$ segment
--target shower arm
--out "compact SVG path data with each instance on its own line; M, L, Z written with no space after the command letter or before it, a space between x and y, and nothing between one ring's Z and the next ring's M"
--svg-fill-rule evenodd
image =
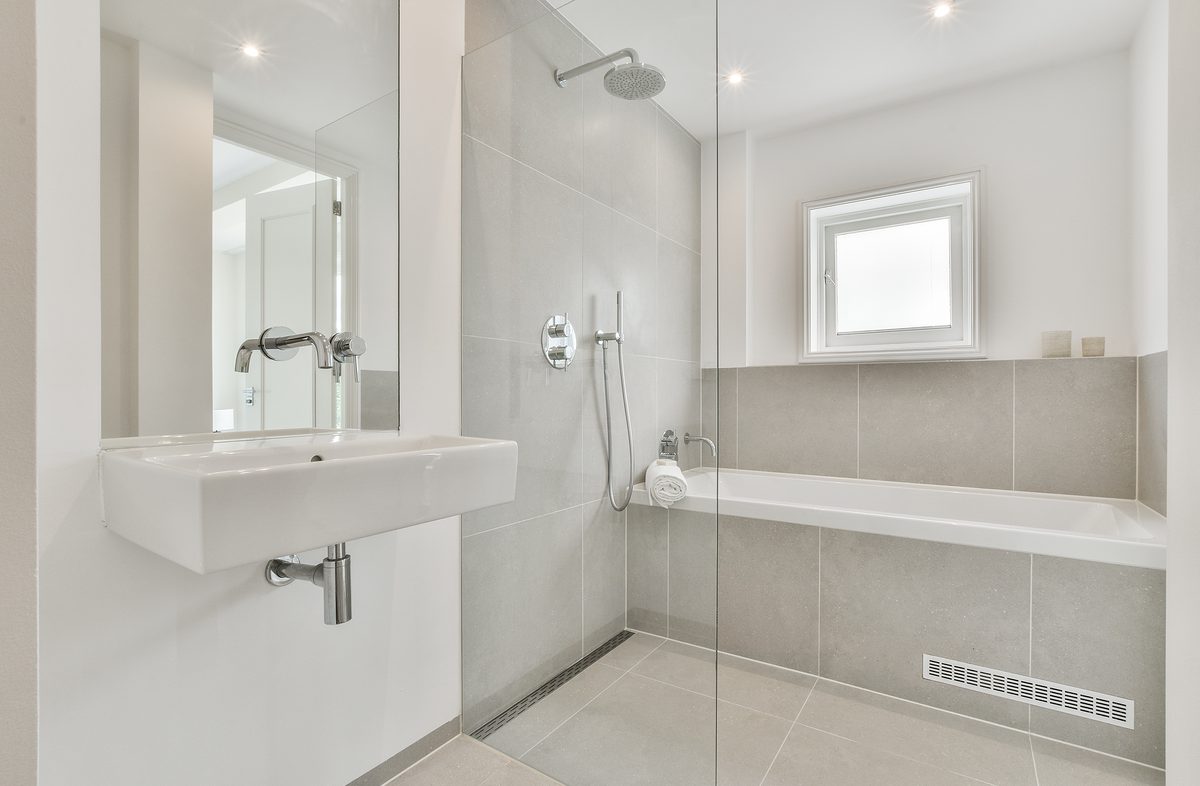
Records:
M554 75L556 83L564 89L570 80L590 71L615 62L624 58L629 58L634 65L643 65L637 52L631 48L626 48L564 72L556 68Z

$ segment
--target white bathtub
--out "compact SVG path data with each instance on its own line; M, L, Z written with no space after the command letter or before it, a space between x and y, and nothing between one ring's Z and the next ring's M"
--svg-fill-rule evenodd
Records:
M721 514L941 542L1165 570L1167 519L1140 503L1127 500L991 490L734 470L695 469L687 472L688 497L674 508L700 512L719 510ZM633 502L650 505L644 483L636 486Z

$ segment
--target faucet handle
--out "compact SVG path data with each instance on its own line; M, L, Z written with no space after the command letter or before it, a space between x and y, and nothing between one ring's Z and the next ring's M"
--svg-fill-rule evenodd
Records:
M367 348L365 340L351 332L342 332L334 335L331 340L334 362L333 372L335 379L340 379L342 371L342 364L350 362L353 366L353 373L355 382L360 382L360 377L358 363L358 357L365 353Z

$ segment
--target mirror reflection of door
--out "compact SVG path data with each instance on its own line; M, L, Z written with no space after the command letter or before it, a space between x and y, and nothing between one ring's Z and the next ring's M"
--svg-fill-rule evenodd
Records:
M354 383L351 374L335 381L329 370L317 369L311 356L291 363L267 363L254 354L248 375L232 371L230 348L270 327L283 326L295 332L321 331L329 335L348 326L342 325L344 288L339 285L341 266L347 262L340 248L342 203L338 198L341 180L317 173L303 165L284 161L218 138L214 142L213 283L213 431L232 431L342 426L347 418L340 403L350 400L337 389Z

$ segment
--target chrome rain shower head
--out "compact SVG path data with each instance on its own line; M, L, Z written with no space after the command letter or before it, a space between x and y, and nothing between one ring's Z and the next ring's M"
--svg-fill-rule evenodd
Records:
M628 58L631 62L612 67L604 77L605 88L613 96L627 100L642 100L652 98L661 93L666 87L666 80L662 71L653 66L643 63L635 50L627 48L564 72L556 69L554 76L557 84L565 88L568 81L602 66L607 65L619 60Z

